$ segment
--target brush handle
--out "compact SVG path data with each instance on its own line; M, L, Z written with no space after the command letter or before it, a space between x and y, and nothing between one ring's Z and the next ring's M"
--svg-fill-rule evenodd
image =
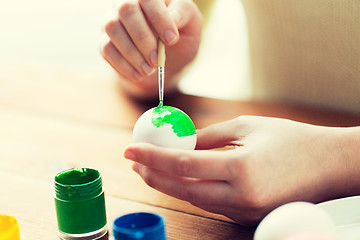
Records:
M166 59L165 50L165 46L163 42L159 39L158 48L158 66L160 67L164 67L165 65L165 57Z
M164 87L164 80L165 62L165 57L166 59L165 52L165 48L164 43L160 40L159 39L158 48L158 76L159 98L160 104L158 105L163 105Z

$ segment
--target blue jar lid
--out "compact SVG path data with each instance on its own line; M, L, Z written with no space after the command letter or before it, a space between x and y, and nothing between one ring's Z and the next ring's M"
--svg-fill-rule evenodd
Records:
M113 224L113 232L115 240L166 240L165 227L163 218L159 215L153 213L140 212L136 213L132 213L124 215L116 219Z

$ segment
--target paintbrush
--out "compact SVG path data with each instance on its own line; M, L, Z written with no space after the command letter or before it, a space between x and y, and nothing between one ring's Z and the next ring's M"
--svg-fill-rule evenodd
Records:
M159 106L161 107L163 106L164 90L164 86L165 60L166 56L165 55L165 47L163 42L159 39L158 48L158 78L159 96Z

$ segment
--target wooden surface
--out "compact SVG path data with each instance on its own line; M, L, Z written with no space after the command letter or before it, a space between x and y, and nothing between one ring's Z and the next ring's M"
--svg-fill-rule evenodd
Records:
M165 219L168 239L252 239L254 228L241 227L223 216L206 212L187 203L162 194L148 187L130 168L131 163L122 157L125 146L130 143L133 124L143 111L151 107L132 102L121 94L115 78L103 78L77 73L47 70L24 66L12 66L1 62L0 78L0 213L15 216L19 222L23 239L28 240L57 239L57 229L53 195L53 178L59 171L73 167L89 167L97 169L101 172L105 189L108 220L110 226L115 218L128 212L146 211L160 213ZM169 100L165 104L176 106L188 113L194 121L198 129L210 124L230 119L243 114L283 117L305 122L330 126L349 126L360 125L360 115L275 103L235 102L203 98L185 95L180 95L175 99Z

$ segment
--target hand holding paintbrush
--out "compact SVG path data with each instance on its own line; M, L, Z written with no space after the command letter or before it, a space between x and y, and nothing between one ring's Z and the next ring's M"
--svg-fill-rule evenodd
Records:
M153 99L158 93L156 86L158 81L155 71L158 66L158 38L167 46L167 58L169 61L167 68L167 93L176 87L174 76L178 74L186 65L190 63L197 53L200 41L202 26L202 18L200 13L196 6L192 1L184 0L174 0L168 1L166 6L164 1L153 0L143 1L139 1L141 0L124 3L116 10L118 14L117 18L110 21L106 24L105 30L110 39L102 48L102 53L104 57L110 64L121 76L121 85L125 91L136 98L149 99Z

